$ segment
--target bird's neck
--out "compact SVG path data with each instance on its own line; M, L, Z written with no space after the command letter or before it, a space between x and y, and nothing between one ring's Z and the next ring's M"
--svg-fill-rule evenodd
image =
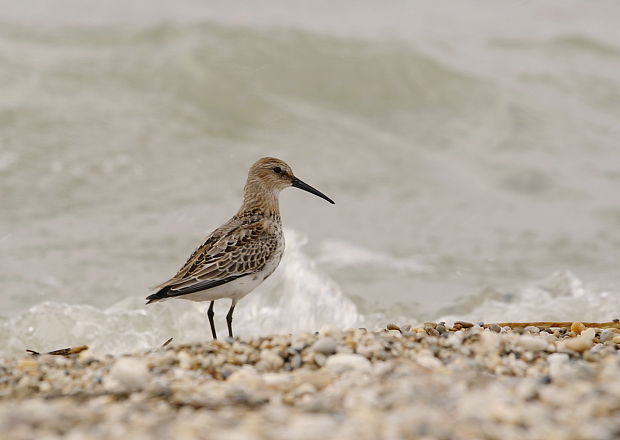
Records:
M260 210L264 215L279 216L279 208L278 193L272 190L267 188L257 180L252 179L248 179L245 185L243 203L238 213L256 210Z

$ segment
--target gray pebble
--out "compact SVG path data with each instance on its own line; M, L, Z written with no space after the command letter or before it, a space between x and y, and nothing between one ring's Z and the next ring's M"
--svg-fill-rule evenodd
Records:
M602 343L603 343L609 340L613 339L613 338L616 334L616 333L609 330L603 330L601 333L599 338Z
M495 324L491 324L487 327L492 331L498 333L500 333L502 329L501 328L499 325Z

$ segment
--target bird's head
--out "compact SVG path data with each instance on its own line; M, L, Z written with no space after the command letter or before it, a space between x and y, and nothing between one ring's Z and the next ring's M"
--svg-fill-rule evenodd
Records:
M276 193L290 186L304 190L324 199L333 204L336 203L319 191L294 176L292 169L286 162L276 158L266 157L260 159L251 166L248 175L248 182L253 181L258 181L263 188L270 190Z

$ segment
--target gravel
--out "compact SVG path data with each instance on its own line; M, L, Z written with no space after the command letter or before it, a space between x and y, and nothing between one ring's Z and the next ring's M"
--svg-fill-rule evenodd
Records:
M121 438L188 439L402 439L415 438L440 439L615 439L620 435L620 330L574 327L574 331L516 331L491 324L487 328L462 322L449 329L443 324L428 323L418 328L404 324L377 332L355 329L320 334L276 335L246 340L214 341L190 345L171 345L154 351L121 356L96 356L86 350L66 357L43 355L5 361L0 368L0 436L3 440L40 438L111 439Z

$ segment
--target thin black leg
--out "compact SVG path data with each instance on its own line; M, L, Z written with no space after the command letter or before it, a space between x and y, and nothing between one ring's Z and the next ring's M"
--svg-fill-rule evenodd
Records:
M229 337L233 337L232 327L233 313L236 303L234 299L231 304L231 306L228 313L227 312L226 318L228 329Z
M213 339L217 340L217 336L214 321L214 313L213 309L214 305L214 301L211 301L209 308L207 312L213 337Z

